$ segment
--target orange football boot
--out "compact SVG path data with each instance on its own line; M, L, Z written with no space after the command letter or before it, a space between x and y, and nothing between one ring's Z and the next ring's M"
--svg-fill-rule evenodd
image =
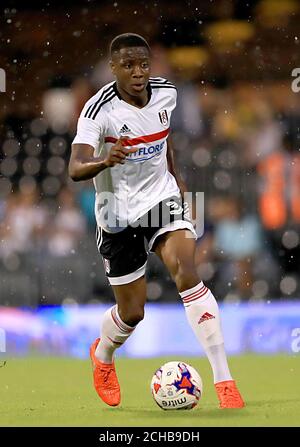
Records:
M93 368L94 386L99 397L107 404L111 406L115 406L119 405L121 399L120 392L120 388L116 374L114 362L110 364L103 363L97 359L95 355L95 351L101 338L97 338L90 348L90 355L92 363Z
M216 383L215 386L218 397L220 404L220 409L229 408L243 408L245 405L243 400L238 390L234 380L227 380L229 381L224 381Z

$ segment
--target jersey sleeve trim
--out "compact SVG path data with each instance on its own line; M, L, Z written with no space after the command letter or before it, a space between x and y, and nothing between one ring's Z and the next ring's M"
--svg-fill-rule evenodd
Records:
M87 118L95 120L101 108L104 104L108 102L116 95L113 86L111 86L101 92L102 93L97 101L89 106L84 115L84 118Z
M162 78L154 78L150 77L149 80L152 89L153 88L174 88L177 90L175 85L166 79Z
M80 117L78 121L77 128L77 133L72 143L73 144L87 144L91 146L95 149L98 147L101 136L103 129L97 122L83 117Z

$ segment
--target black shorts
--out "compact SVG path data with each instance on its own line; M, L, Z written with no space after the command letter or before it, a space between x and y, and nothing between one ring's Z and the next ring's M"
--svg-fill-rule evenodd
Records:
M98 249L102 257L106 274L111 285L120 285L129 283L137 279L145 274L147 258L150 251L154 251L156 242L161 235L167 232L179 229L190 229L196 239L197 236L189 216L188 204L178 197L171 197L160 202L137 221L135 223L116 233L110 233L97 226L96 236Z

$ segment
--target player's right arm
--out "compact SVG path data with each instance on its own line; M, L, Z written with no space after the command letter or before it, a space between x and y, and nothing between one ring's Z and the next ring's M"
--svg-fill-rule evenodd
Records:
M106 158L94 157L94 147L88 144L84 144L76 143L72 145L72 150L69 165L69 174L73 181L79 181L91 179L105 169L110 168L118 164L124 164L126 156L131 153L136 152L137 148L126 149L123 145L124 141L124 137L118 139L116 143L111 147Z
M101 160L98 158L93 157L94 149L93 147L87 144L72 144L72 150L68 169L69 175L73 181L87 180L94 177L103 170L107 167L104 160Z
M90 99L85 105L78 120L77 127L77 132L73 141L71 155L68 170L70 177L75 181L79 181L91 179L107 168L111 168L117 164L124 164L126 156L130 153L134 152L138 149L133 148L126 149L124 139L124 137L117 140L106 153L105 157L94 156L98 149L109 127L108 117L106 112L101 107L93 116L88 112L94 110L96 104L99 103L99 94Z

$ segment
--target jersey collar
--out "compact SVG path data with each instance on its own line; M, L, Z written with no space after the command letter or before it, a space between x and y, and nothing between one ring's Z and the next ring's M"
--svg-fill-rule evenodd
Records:
M133 106L131 107L135 107L139 109L142 109L148 105L151 99L152 95L152 89L150 83L149 81L146 88L147 89L148 95L148 101L143 108L139 108L128 103L126 104ZM121 100L125 102L126 103L121 96L117 88L117 86L116 82L114 82L113 87L113 89L115 93L119 100Z

